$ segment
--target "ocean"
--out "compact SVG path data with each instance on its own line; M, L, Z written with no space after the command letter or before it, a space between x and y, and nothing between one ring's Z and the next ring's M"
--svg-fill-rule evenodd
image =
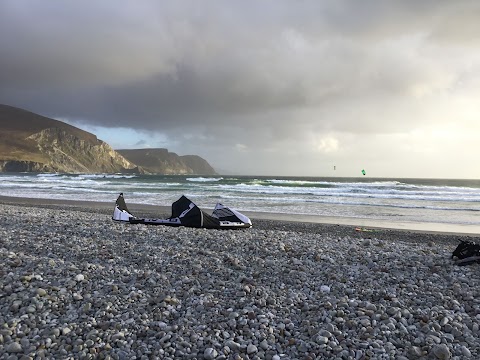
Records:
M118 194L123 191L127 203L169 206L183 194L204 209L211 209L218 202L244 212L273 213L284 214L283 218L289 215L299 215L353 219L367 219L371 221L385 221L389 222L447 224L469 226L473 229L480 229L480 180L412 179L389 179L361 177L357 178L252 176L189 176L98 174L85 175L71 174L60 174L2 173L0 177L0 195L14 197L59 199L104 202L113 204Z

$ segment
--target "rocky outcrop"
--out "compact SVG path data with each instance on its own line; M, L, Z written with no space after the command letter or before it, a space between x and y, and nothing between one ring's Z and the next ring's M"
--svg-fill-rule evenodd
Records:
M84 173L143 172L143 171L116 152L106 143L98 139L95 135L68 124L21 109L6 105L0 105L0 172L47 172Z
M38 162L31 161L11 160L0 160L0 172L51 172L50 168L46 164Z
M116 151L130 161L136 164L149 173L177 175L186 175L190 174L201 175L216 175L215 171L206 160L198 156L192 155L179 156L175 153L170 152L166 149L162 148L154 148L152 149L123 149Z
M194 174L205 175L215 175L217 174L214 168L204 159L199 156L195 155L183 155L185 156L180 156L181 160L190 168L193 170Z
M106 143L98 139L95 135L63 122L39 115L22 109L0 104L0 172L52 172L75 173L146 173L169 174L193 174L208 175L215 174L215 170L209 165L207 161L198 156L180 156L165 149L114 150Z
M83 172L107 173L118 172L140 172L137 166L130 162L111 148L107 143L97 139L93 141L82 139L75 136L62 129L56 128L48 128L28 137L29 140L35 141L40 152L48 157L50 161L45 165L50 171L74 173Z

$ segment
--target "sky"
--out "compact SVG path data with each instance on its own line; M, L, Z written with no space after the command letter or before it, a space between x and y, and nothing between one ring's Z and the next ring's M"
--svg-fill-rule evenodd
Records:
M181 155L194 154L205 158L218 172L248 175L322 176L360 176L363 168L370 177L457 178L480 179L480 0L362 0L244 0L240 1L128 0L1 0L0 8L0 102L64 121L93 133L116 149L161 147Z

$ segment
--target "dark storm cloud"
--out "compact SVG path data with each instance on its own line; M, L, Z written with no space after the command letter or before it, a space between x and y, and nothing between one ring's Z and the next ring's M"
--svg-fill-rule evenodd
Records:
M67 3L59 1L4 1L1 6L0 39L2 50L0 79L2 86L2 97L20 97L22 90L34 96L45 91L71 100L72 106L84 107L78 97L100 98L109 106L128 103L143 108L131 111L138 114L151 113L154 119L165 110L168 119L176 112L193 110L201 113L248 112L271 108L322 104L323 100L357 91L355 81L372 80L371 87L389 91L402 90L409 81L409 71L398 67L400 75L385 73L381 79L363 79L357 70L368 67L372 54L363 48L370 45L363 37L371 35L380 36L407 30L412 25L420 26L421 21L427 23L418 29L427 32L430 19L435 25L443 14L441 2L409 2L371 1L363 2L345 1L299 2L292 6L290 2L248 2L227 6L217 1L208 1L200 5L195 2L171 2L164 6L151 2L89 2ZM106 121L106 125L115 119L101 119L106 115L102 109L98 121ZM65 92L65 88L78 92L77 99ZM467 14L470 7L468 2L462 9ZM94 115L96 104L88 115Z
M404 131L420 121L430 122L436 116L411 116L425 113L425 96L452 90L458 79L469 77L479 69L464 59L477 51L480 39L480 3L476 1L364 1L342 0L310 1L243 1L234 3L221 1L77 1L3 0L0 4L0 102L23 107L43 114L106 127L131 127L179 136L200 135L194 140L205 145L214 138L257 148L268 142L269 150L283 146L288 139L298 141L312 133L396 133Z

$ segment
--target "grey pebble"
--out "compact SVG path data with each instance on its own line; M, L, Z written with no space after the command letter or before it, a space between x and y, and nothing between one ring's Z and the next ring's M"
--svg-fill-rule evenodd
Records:
M459 236L381 230L366 234L358 233L351 227L322 224L291 223L257 220L253 228L243 231L224 231L189 228L153 227L111 222L110 211L57 207L14 206L0 203L0 345L8 358L163 359L270 359L274 360L327 358L364 359L480 358L478 291L480 284L477 265L456 267L449 257L458 242Z
M13 342L11 343L6 345L5 347L5 351L9 353L16 353L23 352L23 350L21 344L17 342Z

